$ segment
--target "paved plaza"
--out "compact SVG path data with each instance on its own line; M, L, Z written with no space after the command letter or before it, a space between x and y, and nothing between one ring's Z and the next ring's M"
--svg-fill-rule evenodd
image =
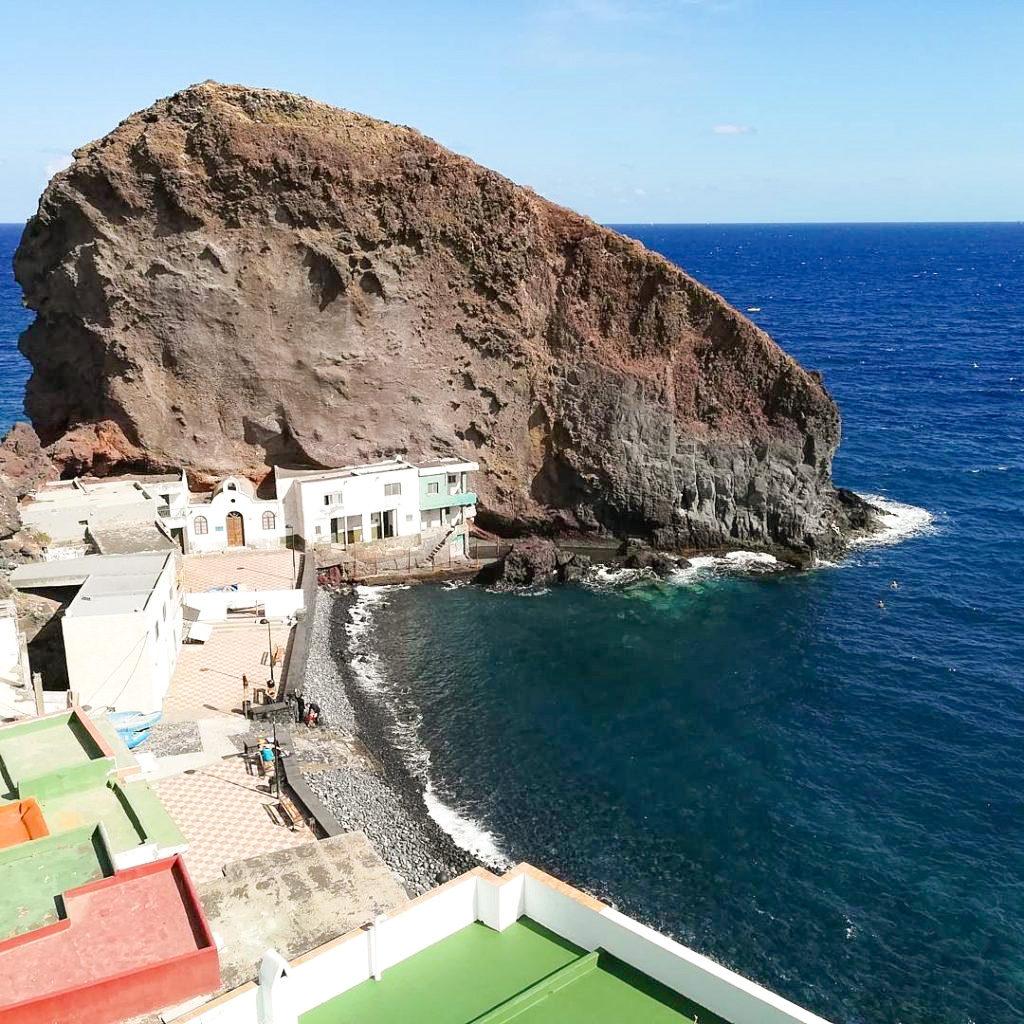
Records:
M294 831L279 822L276 812L278 799L267 792L267 779L248 774L242 758L236 757L153 782L159 797L190 845L184 857L193 881L200 883L221 877L223 866L230 862L314 842L316 838L305 824L299 824Z
M284 548L263 551L246 549L206 554L191 554L184 556L182 588L185 592L202 592L235 584L244 590L255 591L295 589L301 570L301 554Z

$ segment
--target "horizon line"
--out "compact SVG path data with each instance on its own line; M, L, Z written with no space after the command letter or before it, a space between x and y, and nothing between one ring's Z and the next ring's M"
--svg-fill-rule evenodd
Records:
M839 220L721 221L621 220L607 221L591 217L598 224L609 227L622 226L704 227L833 226L918 226L951 225L973 226L984 225L1024 225L1024 217L1017 219L979 220ZM31 217L23 221L0 221L0 227L26 226Z

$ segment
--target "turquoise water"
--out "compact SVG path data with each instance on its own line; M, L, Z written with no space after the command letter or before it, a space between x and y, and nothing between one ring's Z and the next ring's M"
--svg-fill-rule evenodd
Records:
M513 860L527 859L610 898L623 909L837 1022L919 1024L1014 1024L1024 1018L1024 700L1021 612L1024 607L1024 228L1011 226L661 228L626 229L687 267L751 314L806 364L822 370L844 413L845 441L835 469L839 482L930 511L932 527L894 545L861 550L842 566L800 575L747 576L709 567L669 585L605 585L509 596L473 588L419 587L373 595L372 616L357 645L382 651L372 684L399 717L396 738L434 794L449 825Z

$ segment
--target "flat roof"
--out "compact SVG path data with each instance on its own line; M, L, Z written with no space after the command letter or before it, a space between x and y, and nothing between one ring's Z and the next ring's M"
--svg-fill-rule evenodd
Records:
M175 557L174 550L166 552L131 554L113 554L87 555L71 559L31 563L19 566L10 576L11 584L20 590L80 586L78 592L65 611L65 617L132 613L144 610L168 560Z
M674 1024L699 1018L700 1024L728 1024L722 1018L602 951L589 953L525 917L499 933L478 921L385 970L380 981L368 980L300 1016L300 1024L389 1024L396 1021L415 1021L419 1024L468 1024L495 1010L495 1020L515 1020L524 1024L622 1024L627 1021L648 1024Z
M461 459L453 457L444 457L417 464L420 475L429 475L432 471L441 470L456 470L468 472L475 472L479 470L479 464L474 461Z
M76 1019L94 1019L81 1011L86 992L97 1016L112 1020L114 1011L118 1017L216 988L218 980L216 950L195 894L179 856L118 872L115 876L73 887L63 895L67 923L27 936L25 941L13 940L0 945L0 1011L57 997L68 1003L44 1004L58 1014L73 1006L80 1014ZM140 986L148 995L148 1006L138 1006ZM96 986L116 986L109 991L96 991ZM156 981L146 972L162 971Z
M365 475L375 473L415 468L412 464L402 459L389 459L373 463L348 465L332 469L317 470L293 469L278 466L274 467L275 479L320 480Z
M0 888L0 941L56 923L61 917L58 899L68 890L113 874L114 868L98 824L32 840L6 849L0 855L0 870L4 884Z
M115 756L116 748L86 715L75 709L46 716L13 723L0 728L0 765L8 797L16 796L15 790L24 780Z
M171 550L176 546L157 526L155 522L141 522L136 524L102 527L90 527L88 533L100 554L133 554Z

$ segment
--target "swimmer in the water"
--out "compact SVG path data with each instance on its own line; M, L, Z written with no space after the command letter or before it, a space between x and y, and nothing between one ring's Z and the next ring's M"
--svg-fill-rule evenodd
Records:
M898 581L894 579L890 584L890 589L895 591L899 589L900 585Z

